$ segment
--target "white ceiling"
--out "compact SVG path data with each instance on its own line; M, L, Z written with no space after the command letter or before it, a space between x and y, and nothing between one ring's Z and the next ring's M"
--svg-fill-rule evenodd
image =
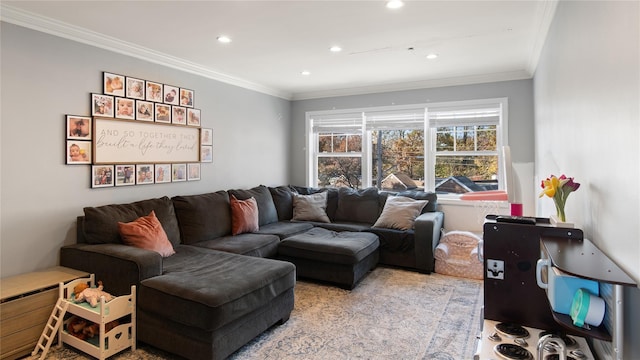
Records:
M288 99L301 99L527 78L531 77L556 6L556 1L407 1L404 7L394 10L386 9L384 1L47 1L6 1L2 0L2 20L153 61L226 82ZM234 40L228 44L217 43L216 37L223 33ZM342 46L342 52L333 53L328 50L333 45ZM434 60L425 59L430 52L440 56ZM308 76L300 75L304 69L312 73Z

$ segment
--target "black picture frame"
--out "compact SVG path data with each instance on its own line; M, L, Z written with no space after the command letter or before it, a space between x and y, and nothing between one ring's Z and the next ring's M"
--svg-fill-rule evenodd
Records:
M145 93L146 87L145 80L140 79L126 76L126 88L125 86L126 93L126 97L139 100L145 100Z
M123 97L125 96L125 76L123 75L107 72L103 72L103 94L106 95L116 96Z
M66 115L65 119L66 123L66 138L70 140L92 140L92 117L86 116Z
M99 94L91 93L91 115L93 116L110 117L114 117L114 96Z
M115 178L113 168L114 170L114 165L91 165L91 187L94 188L113 187Z
M194 106L194 100L195 94L194 90L187 89L183 88L180 88L180 98L179 102L180 106L189 107L193 108Z
M163 89L163 102L166 104L175 105L179 105L179 88L174 86L164 84Z

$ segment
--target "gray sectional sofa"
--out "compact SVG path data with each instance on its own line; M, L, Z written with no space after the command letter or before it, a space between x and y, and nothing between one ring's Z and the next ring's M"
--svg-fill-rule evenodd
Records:
M296 277L328 281L350 288L378 263L430 273L434 266L434 250L438 243L444 214L437 210L436 194L417 191L400 193L404 196L428 200L413 229L399 230L372 227L382 210L389 194L372 188L363 190L337 189L320 189L292 186L267 187L262 185L251 189L236 189L195 195L157 198L130 203L85 208L77 223L77 244L61 247L60 260L61 265L93 273L104 282L106 290L115 295L127 294L131 285L137 285L137 303L138 339L153 346L189 359L224 359L259 334L275 324L286 322L293 308ZM117 222L129 222L149 214L153 209L175 251L171 256L163 257L157 252L126 245L120 239ZM231 236L230 195L238 199L256 198L259 217L258 231ZM294 221L294 198L297 194L308 195L326 192L326 213L330 222Z

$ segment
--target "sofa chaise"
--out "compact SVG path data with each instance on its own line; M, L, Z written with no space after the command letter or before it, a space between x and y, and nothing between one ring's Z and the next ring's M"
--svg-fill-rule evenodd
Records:
M189 359L224 359L255 337L275 324L287 321L293 308L296 277L307 277L319 280L333 281L350 288L378 263L408 268L427 273L433 271L434 262L433 253L438 243L444 215L437 210L437 198L434 194L417 191L393 194L375 190L321 189L290 186L268 187L262 185L251 189L220 191L204 194L158 198L129 203L85 208L77 223L77 243L61 247L60 265L93 273L104 282L106 290L115 295L126 294L132 284L138 287L137 315L138 339L153 346ZM125 245L119 224L130 224L150 215L153 211L170 245L166 253ZM427 200L412 229L400 230L374 226L385 209L386 199L393 195ZM301 221L296 218L296 200L321 192L326 198L324 221ZM235 214L230 207L237 202L255 201L257 227L252 231L235 234ZM313 241L334 239L334 245L323 243L325 254L314 260L308 248L295 248L301 244L308 244L310 235ZM335 240L350 233L352 248L347 256L335 256L347 247ZM297 238L299 243L288 249L282 245ZM356 274L342 283L346 271Z

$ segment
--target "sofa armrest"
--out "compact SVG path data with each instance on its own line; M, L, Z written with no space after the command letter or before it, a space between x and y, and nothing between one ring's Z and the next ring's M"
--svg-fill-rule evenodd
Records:
M434 269L434 251L439 242L444 219L444 213L440 211L422 213L416 220L414 229L415 245L416 267L420 272L427 273L431 273Z
M131 285L139 286L142 280L162 274L162 257L157 252L120 244L75 244L62 247L60 251L60 265L95 274L95 278L104 282L105 291L113 295L118 296L130 293Z

